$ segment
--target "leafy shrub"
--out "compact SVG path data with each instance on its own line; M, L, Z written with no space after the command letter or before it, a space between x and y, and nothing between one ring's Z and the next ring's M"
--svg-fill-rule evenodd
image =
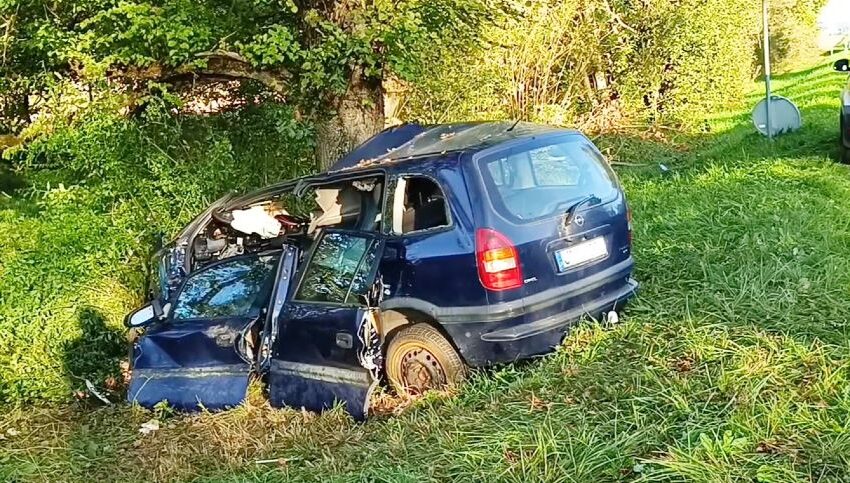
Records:
M777 73L790 72L803 65L814 55L819 54L818 38L820 33L818 22L818 14L827 2L826 0L772 0L769 5L771 56L772 72ZM762 74L761 61L763 54L761 38L759 37L755 48L758 65L758 72Z
M410 84L402 117L412 117L430 122L480 118L516 118L591 128L606 127L625 117L662 124L703 126L706 113L742 101L744 86L756 75L759 61L753 49L761 32L760 4L735 0L683 0L675 2L641 2L639 6L630 0L533 0L511 3L514 15L507 15L498 26L483 30L483 45L444 53L425 74ZM824 0L782 0L774 17L783 17L787 28L777 30L774 41L778 46L795 30L797 37L815 38L811 28L799 29L797 24L814 25L813 17ZM790 49L777 49L778 61L794 54Z
M143 267L157 233L173 234L207 204L229 190L241 191L311 171L311 128L294 120L291 110L280 105L250 107L213 117L182 118L173 116L165 105L152 105L137 122L91 110L49 135L36 138L13 159L30 186L11 198L0 197L0 402L65 401L87 378L99 386L107 377L118 377L118 360L127 355L122 322L124 315L140 303L144 280Z

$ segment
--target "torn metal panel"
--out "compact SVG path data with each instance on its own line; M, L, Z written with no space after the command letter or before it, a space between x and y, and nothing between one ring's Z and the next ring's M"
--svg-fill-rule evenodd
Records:
M358 352L358 361L362 367L369 371L374 380L378 380L384 363L382 350L381 346L382 342L378 328L377 319L378 313L377 309L372 309L365 311L357 332L361 349Z

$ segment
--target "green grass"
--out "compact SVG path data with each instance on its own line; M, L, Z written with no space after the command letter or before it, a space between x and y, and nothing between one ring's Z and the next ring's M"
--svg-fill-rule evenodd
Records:
M319 415L267 408L255 393L245 406L225 413L168 417L158 432L141 436L137 428L154 415L122 405L94 410L76 407L9 410L0 423L0 480L30 480L371 481L763 481L847 481L850 477L850 346L848 315L850 306L850 170L834 162L838 97L844 78L820 67L779 77L774 87L801 107L805 128L770 143L754 133L744 110L712 118L708 134L686 135L662 131L660 137L622 131L597 140L618 161L642 165L618 167L634 210L637 271L643 289L618 326L609 329L588 323L574 330L555 355L478 374L455 395L432 394L395 415L380 415L357 425L339 410ZM761 93L754 85L750 106Z
M32 140L24 151L13 156L12 170L0 161L0 403L66 402L84 388L85 378L101 386L120 377L119 361L128 354L122 316L142 302L146 262L158 231L172 235L208 204L228 190L244 190L303 173L309 169L307 136L293 136L304 130L285 106L269 103L211 117L173 117L167 110L151 108L143 119L129 120L93 105L76 124L56 126L51 135Z

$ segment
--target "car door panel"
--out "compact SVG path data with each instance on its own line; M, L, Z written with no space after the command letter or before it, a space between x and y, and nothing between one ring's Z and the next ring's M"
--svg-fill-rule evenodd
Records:
M372 393L379 382L368 369L352 366L338 367L325 363L313 364L277 359L272 361L269 376L269 396L272 406L279 407L287 406L320 412L340 404L357 420L364 420L368 414L369 400Z
M220 409L238 405L245 399L252 366L242 347L243 339L254 324L260 323L265 312L280 256L276 253L228 259L189 276L175 299L175 308L166 320L150 327L134 346L131 383L128 392L128 400L151 408L162 401L179 410ZM181 302L190 299L193 305ZM189 317L181 320L181 314Z
M196 409L200 400L207 409L219 409L237 404L243 399L247 388L250 365L239 357L235 349L235 344L242 331L254 321L250 319L234 319L222 321L217 321L211 325L209 321L187 321L178 325L162 324L158 327L154 327L139 341L134 352L133 375L128 392L129 400L146 407L152 406L163 400L167 400L170 406L183 410Z
M341 230L330 230L322 234L298 275L299 285L282 312L268 377L270 401L273 406L303 407L309 410L320 411L341 403L355 419L364 419L368 411L369 396L376 385L379 356L374 314L362 299L369 290L375 278L383 242L372 234ZM338 248L336 244L347 244L345 249ZM324 286L322 280L328 281L329 287Z

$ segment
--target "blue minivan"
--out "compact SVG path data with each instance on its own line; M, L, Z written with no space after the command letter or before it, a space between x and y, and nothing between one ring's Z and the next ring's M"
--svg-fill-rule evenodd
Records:
M618 180L597 148L578 131L524 123L492 122L430 126L406 125L385 130L346 156L327 172L274 185L243 196L225 196L198 217L154 257L150 304L128 315L127 326L143 329L134 344L129 400L150 407L163 400L180 409L235 407L244 399L250 378L260 378L266 385L271 405L322 410L340 402L356 418L366 417L371 390L383 379L397 390L414 394L457 383L469 368L507 362L549 352L560 343L569 327L585 316L599 318L620 308L634 293L630 211Z

